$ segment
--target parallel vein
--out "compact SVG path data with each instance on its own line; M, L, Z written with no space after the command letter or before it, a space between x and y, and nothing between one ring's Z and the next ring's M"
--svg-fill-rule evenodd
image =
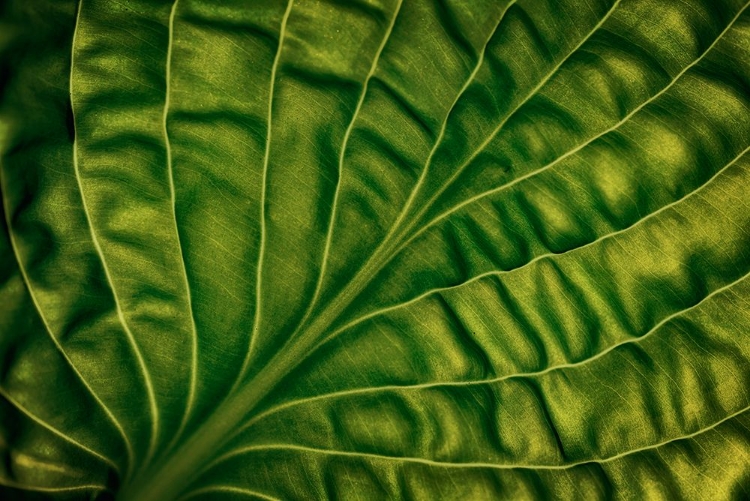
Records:
M260 205L260 238L258 258L256 273L256 307L250 341L247 353L233 387L232 392L240 382L246 371L251 358L253 348L259 333L262 304L261 298L262 286L262 273L266 242L266 214L267 178L270 155L270 148L272 140L272 120L274 92L277 72L282 53L288 19L292 11L294 0L289 0L281 23L278 46L272 67L268 101L267 120L267 131L264 158L263 162L262 187Z
M658 332L660 328L677 318L681 317L704 304L712 298L731 289L748 278L750 271L739 278L711 292L695 304L675 312L662 319L646 332L642 334L614 344L592 356L578 361L549 366L542 370L509 374L491 379L456 381L444 381L406 385L390 385L339 391L290 401L270 408L254 417L242 428L248 428L262 419L285 409L312 402L365 394L392 391L414 391L442 387L464 387L494 384L507 380L535 378L553 372L586 366L596 360L609 354L623 346L640 343Z
M358 295L375 275L381 269L396 255L393 251L395 247L399 247L398 239L408 233L413 225L407 224L401 232L397 233L399 229L396 225L392 225L389 231L364 264L347 285L338 295L334 296L326 308L322 309L317 318L308 324L305 342L317 342L316 338L331 324L346 307L351 300ZM616 0L605 15L594 27L542 80L517 107L518 108L547 82L569 58L573 54L603 25L619 4L621 0ZM417 223L419 218L433 201L434 196L412 221ZM406 216L402 214L397 220L399 224L404 221ZM497 128L495 133L500 130L505 123L504 119ZM478 154L484 146L480 146L474 153ZM455 176L442 186L447 187ZM515 108L506 118L515 112ZM409 199L415 196L412 192ZM485 142L489 142L492 138L488 138Z
M383 51L392 33L404 0L398 0L393 16L374 58L369 71L365 78L353 115L345 132L340 150L338 165L338 177L332 203L332 208L326 238L321 266L315 290L306 312L299 323L300 328L304 324L311 313L319 297L324 279L329 256L333 233L334 222L336 217L344 167L344 160L348 144L356 121L366 97L369 83L376 70Z
M413 304L425 298L442 292L460 288L464 286L490 276L500 276L520 271L539 261L548 260L554 260L571 253L577 252L628 232L661 214L679 205L700 193L725 171L745 156L750 149L749 145L719 170L703 184L679 198L642 217L627 227L601 235L591 242L558 253L550 252L539 255L518 267L506 270L492 270L478 275L458 284L442 287L433 288L409 300L370 312L349 322L326 337L318 346L328 342L343 332L364 321Z
M432 226L459 210L482 199L510 188L524 181L534 177L550 169L567 158L579 152L600 138L618 129L646 106L654 101L669 90L684 74L700 62L734 25L750 4L749 2L740 10L726 27L698 58L684 68L662 89L639 105L614 125L595 135L583 143L571 149L545 165L522 176L517 177L508 182L480 193L446 210L429 221L422 226L399 246L392 254L397 254L410 243ZM442 191L441 189L425 207L428 208L437 198ZM424 214L427 210L422 210L420 214ZM450 180L445 186L449 186Z
M561 68L603 25L614 12L618 6L621 0L616 0L612 5L608 11L586 36L581 39L576 46L549 71L545 76L511 111L506 114L495 128L485 139L453 173L448 179L422 207L414 218L414 222L418 222L420 217L425 213L439 197L479 154L490 144L503 128L510 118L512 117L544 87L551 78L556 75ZM399 247L394 253L398 252Z
M438 136L426 160L416 184L412 189L409 196L397 218L396 218L384 240L387 240L391 235L400 225L411 207L418 192L425 180L431 163L435 154L442 142L446 133L448 122L462 96L474 81L482 66L485 57L486 51L493 38L498 31L509 9L515 4L517 0L511 0L501 14L498 19L497 23L487 39L480 53L474 68L456 96L448 111L445 115L441 124Z

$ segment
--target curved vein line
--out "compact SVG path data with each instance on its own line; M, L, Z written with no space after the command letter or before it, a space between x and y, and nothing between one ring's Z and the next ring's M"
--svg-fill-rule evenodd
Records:
M2 197L6 224L8 229L8 236L19 271L32 303L52 342L57 350L88 392L101 408L122 438L126 449L129 469L134 460L134 453L132 445L122 425L110 409L101 399L89 384L65 351L53 332L45 316L31 285L31 281L24 266L12 228L10 212L9 197L4 195ZM7 190L5 188L4 170L0 165L0 194L4 194ZM80 0L73 36L74 40L78 28L80 16L80 6L83 0Z
M83 490L95 490L105 492L111 492L110 488L105 485L91 484L67 487L43 487L14 482L6 479L0 478L0 486L4 486L10 488L27 491L45 493L56 493L69 492Z
M393 238L396 231L406 215L408 208L416 194L416 189L421 182L423 174L420 174L420 178L412 189L405 204L381 241L367 259L362 267L357 271L347 287L335 296L329 304L329 308L322 311L334 310L333 317L341 311L335 312L346 300L346 295L351 296L361 292L362 284L366 285L367 280L372 278L371 271L388 262L389 258L380 263L376 262L380 255L386 252L389 241ZM441 125L441 129L422 170L426 169L441 141L445 133L448 121L460 98L474 80L482 64L487 47L498 29L507 12L517 0L511 0L501 14L496 25L488 37L480 53L477 63L446 113ZM307 327L315 332L312 327L314 320ZM311 340L316 336L310 336ZM323 313L319 317L324 317Z
M196 496L202 494L210 492L224 492L257 497L269 501L281 501L280 499L255 491L248 489L240 488L228 485L212 485L192 491L180 498L182 501Z
M616 0L607 12L597 24L579 42L565 57L561 59L531 91L508 113L504 117L497 126L487 137L452 174L445 183L442 184L418 212L413 221L418 222L419 218L426 212L439 197L460 175L473 160L490 144L503 128L510 118L514 116L529 100L535 96L560 69L601 27L616 9L621 0ZM401 244L392 255L397 254L406 244ZM407 239L407 243L414 238ZM421 233L424 230L420 230L417 234Z
M152 427L147 459L151 457L155 450L159 429L159 412L150 375L141 352L133 334L128 326L115 288L99 241L97 237L90 217L82 184L78 156L78 132L75 119L75 107L73 99L73 86L75 62L75 50L83 3L83 0L79 0L77 20L73 35L71 53L71 66L69 84L71 111L71 118L73 129L73 142L72 147L74 171L81 198L83 210L95 249L100 259L105 276L112 293L117 315L132 349L143 377L149 403L149 411L151 415Z
M480 193L444 211L425 224L416 232L397 247L393 254L395 256L426 230L457 211L484 198L512 187L517 184L538 175L579 152L600 138L618 129L646 106L668 91L683 75L701 61L722 38L744 12L750 4L749 2L741 9L724 29L700 56L684 68L662 89L635 108L617 123L592 137L588 140L573 148L550 162L539 168L499 186ZM465 167L470 163L471 159L458 169L456 174L428 201L415 219L416 222L438 198ZM476 153L480 152L483 148L482 146Z
M411 385L387 385L375 387L336 391L331 393L298 399L272 407L248 421L242 428L246 429L265 418L282 410L311 402L386 391L414 391L444 387L461 387L476 386L499 383L506 380L534 378L560 370L573 369L584 366L611 353L622 346L640 343L647 338L653 335L661 328L676 318L680 317L700 306L708 301L713 297L732 288L750 276L750 271L741 277L711 292L695 304L673 313L664 318L642 335L624 340L614 344L594 355L576 362L571 362L550 366L542 370L509 374L491 379L459 381L447 381L415 384Z
M363 105L367 92L369 83L375 72L382 53L390 38L404 0L397 0L397 5L390 23L374 58L370 69L364 81L363 87L352 117L344 134L338 164L338 177L332 204L332 209L328 227L322 261L315 291L305 314L290 338L294 337L310 315L319 298L322 287L330 252L333 234L334 221L336 216L344 166L344 159L347 147L357 118Z
M730 167L733 165L750 151L750 146L746 148L719 170L703 184L679 198L642 217L629 226L600 236L594 240L586 244L557 253L551 252L542 254L515 268L507 270L494 270L477 275L459 284L431 289L407 301L376 310L351 321L335 331L329 336L321 341L316 348L329 341L343 332L362 322L389 312L409 306L429 296L465 286L489 276L500 276L519 271L539 261L550 259L556 259L573 252L578 252L629 231L664 212L675 207L699 193Z
M110 465L119 476L119 466L113 460L101 453L89 448L72 437L59 430L34 414L9 394L4 388L0 386L0 396L6 400L28 418L32 421L60 438L104 462Z
M267 186L267 175L269 166L270 150L272 139L272 119L273 101L277 72L282 53L287 24L295 0L288 0L287 6L282 19L279 35L279 42L272 67L269 91L267 118L267 133L263 163L262 184L260 207L260 237L257 268L256 273L256 306L249 346L241 368L229 393L233 393L241 381L248 367L254 345L259 334L261 309L262 272L266 242L266 213L265 209Z
M402 247L398 242L396 231L406 217L406 205L388 232L363 265L350 281L348 286L331 300L328 307L324 312L332 311L329 316L336 317L346 305L347 300L359 293L367 283L381 268L391 260ZM572 54L591 37L596 30L605 22L622 0L616 0L605 15L588 35L556 66L552 70L531 92L524 100L528 100L535 92L543 86ZM321 319L318 323L310 322L308 330L313 332L308 336L312 339L329 326L330 322ZM414 219L411 225L407 225L400 236L407 234L432 202L436 197L432 197ZM439 190L442 191L456 177L454 176ZM451 107L443 125L445 127L453 107ZM407 202L417 195L413 189ZM510 116L509 114L496 130L499 130ZM396 239L396 246L391 245L394 238ZM507 11L507 7L501 17L500 22ZM396 252L391 252L394 247L398 248ZM478 154L483 146L474 153ZM513 5L509 3L508 8ZM516 112L512 110L511 114Z
M9 238L18 267L26 289L38 315L56 349L60 354L74 373L81 383L107 416L111 423L122 437L127 453L129 468L132 464L134 459L134 452L130 441L121 424L109 408L92 388L69 357L56 337L53 333L31 286L31 283L21 259L11 227L11 223L9 213L10 208L7 203L8 197L3 195L4 209ZM3 169L0 167L0 192L5 192L4 185Z
M234 456L264 450L291 450L295 451L364 458L376 460L410 462L445 468L483 468L504 470L517 469L564 470L590 464L604 464L615 461L634 454L655 450L673 443L694 438L713 429L730 420L750 410L749 405L705 427L684 435L668 439L658 443L629 450L610 456L598 459L588 459L561 465L507 464L499 464L478 462L456 463L444 462L414 457L400 457L369 453L333 450L288 444L271 444L248 446L229 452L217 459L214 466Z
M501 14L497 23L487 39L480 53L474 68L458 93L445 116L442 122L438 136L426 160L419 178L410 192L409 196L398 216L383 239L383 243L387 242L393 235L405 218L415 199L417 194L425 179L433 158L437 150L442 143L447 129L448 121L460 99L469 87L474 81L483 63L487 48L492 40L511 6L515 4L517 0L511 0Z
M168 449L180 438L194 407L197 384L198 345L197 340L198 335L193 308L191 290L184 255L176 212L176 192L174 180L171 144L167 126L171 97L171 71L174 42L174 26L179 0L175 0L170 11L168 26L168 42L165 72L165 99L162 120L162 125L166 154L166 158L172 213L184 283L188 308L190 313L191 331L191 359L189 389L185 411L181 422Z

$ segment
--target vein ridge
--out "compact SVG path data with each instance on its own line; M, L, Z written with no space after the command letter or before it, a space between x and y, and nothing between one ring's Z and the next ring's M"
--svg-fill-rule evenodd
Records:
M491 134L483 141L455 171L446 182L441 185L436 192L425 204L418 213L414 220L416 222L432 205L439 197L458 177L473 160L484 150L503 128L509 119L517 113L531 98L535 96L560 69L602 26L620 4L621 0L616 0L608 11L591 30L586 36L582 38L576 46L549 71L541 81L509 112L505 116L495 128ZM394 254L398 253L403 246L398 247ZM413 240L410 237L407 242Z
M347 147L356 121L366 97L369 83L375 72L381 56L392 33L404 0L397 0L397 5L387 30L374 58L370 69L365 78L361 92L352 117L346 130L343 138L338 165L338 177L333 199L331 212L321 266L315 290L306 312L299 323L298 327L289 338L293 338L306 321L316 304L319 297L324 279L332 241L334 224L337 211L344 166L344 159Z
M257 497L269 501L281 501L280 499L249 489L241 488L229 485L212 485L194 490L188 493L179 499L185 500L201 494L213 492L225 492L234 494L238 494Z

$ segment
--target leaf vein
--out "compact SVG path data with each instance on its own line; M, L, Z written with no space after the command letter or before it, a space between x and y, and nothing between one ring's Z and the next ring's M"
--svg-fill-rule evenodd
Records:
M567 470L571 468L592 464L604 464L622 459L631 455L652 450L657 451L663 447L680 441L689 440L714 429L722 424L735 418L750 410L749 405L711 424L692 432L675 437L653 444L624 451L614 455L597 459L589 459L558 465L536 464L506 464L474 462L457 463L438 461L415 457L403 457L351 451L344 451L303 446L292 444L267 444L248 446L227 453L219 458L213 466L225 461L235 456L265 450L285 450L371 459L376 460L408 462L425 464L431 466L450 468L482 468L506 470L516 469Z
M277 71L282 53L287 24L295 0L289 0L282 18L279 36L279 41L271 71L267 116L267 130L262 172L262 185L260 205L260 237L257 268L256 269L256 306L249 346L244 360L230 393L234 391L241 382L250 362L252 352L260 330L260 320L262 305L261 297L262 287L262 272L266 241L266 213L265 209L267 190L267 178L270 155L270 148L272 140L272 124L273 102Z
M363 105L368 89L368 85L376 70L381 56L390 38L404 0L398 0L395 10L387 30L374 58L370 69L364 81L362 89L352 117L346 130L343 139L338 164L338 177L332 203L332 209L327 231L321 266L315 290L306 312L292 336L293 337L311 314L321 292L331 247L335 219L337 212L338 203L344 166L345 153L357 118Z
M695 304L672 313L660 321L643 334L614 344L594 355L576 362L571 362L550 366L542 370L509 374L490 379L459 381L447 381L415 384L411 385L387 385L383 386L339 391L294 400L272 407L249 420L242 429L246 429L266 417L282 410L311 402L385 391L411 391L443 387L463 387L493 384L512 379L523 379L534 378L560 370L573 369L587 365L625 345L641 343L645 339L653 335L662 327L671 321L684 315L705 303L717 295L730 290L750 276L750 271L739 278L712 291Z
M173 443L177 441L182 433L192 412L196 396L198 355L197 330L192 302L191 290L185 260L177 218L176 199L171 142L167 126L171 97L171 72L174 42L174 26L179 0L174 0L170 13L168 23L168 43L165 68L165 96L162 120L162 127L165 146L171 205L174 228L176 236L182 274L184 279L184 284L191 325L191 355L189 391L185 409L182 420L174 436Z
M257 497L269 501L282 501L278 498L274 497L249 489L241 488L229 485L211 485L194 490L186 494L179 499L185 500L201 494L213 492L220 492L244 495Z
M642 217L627 227L607 233L588 243L558 253L550 252L542 254L515 268L504 270L494 270L477 275L459 284L442 287L433 288L407 301L376 310L353 320L335 331L328 337L321 342L319 346L331 340L342 332L349 329L362 322L397 309L409 306L429 296L465 286L471 283L490 276L499 276L519 271L539 261L550 259L557 259L570 253L577 252L630 231L640 225L677 206L692 197L697 196L719 176L743 157L750 150L750 146L748 146L704 183L692 191L677 199Z
M9 394L5 388L0 387L0 396L6 400L28 418L32 421L55 435L93 456L110 465L115 471L119 473L119 467L113 460L103 454L92 449L86 446L74 438L61 431L44 420L37 416L28 409Z
M700 62L723 37L745 11L750 3L747 3L735 16L732 20L705 51L696 59L684 68L662 89L635 108L618 122L612 126L593 136L588 140L566 152L552 161L539 168L499 186L480 193L444 211L425 224L394 251L393 255L397 254L407 246L415 239L429 228L457 211L482 199L509 188L528 179L532 178L553 167L559 163L582 150L600 138L618 129L646 106L657 99L666 92L688 71ZM424 214L426 210L458 175L457 173L449 180L425 206L420 214ZM456 171L460 173L468 164L468 162Z
M83 0L79 0L77 18L71 46L71 65L69 86L71 101L71 110L74 136L72 148L74 171L80 194L84 213L90 232L92 242L100 259L107 283L112 292L113 298L118 319L122 326L134 354L143 377L149 403L149 408L152 424L150 442L147 457L151 456L155 451L156 443L159 432L159 412L156 402L155 394L151 377L140 349L136 340L126 321L121 305L121 301L117 293L99 241L93 226L85 198L79 166L78 149L78 132L75 126L75 107L73 103L74 85L75 52L77 37L83 5Z

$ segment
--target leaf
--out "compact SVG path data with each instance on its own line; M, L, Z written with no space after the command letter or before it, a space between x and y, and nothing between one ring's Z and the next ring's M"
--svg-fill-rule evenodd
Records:
M0 489L2 499L580 499L738 499L750 496L750 153L750 9L740 0L564 0L202 1L9 0L1 5L0 183L4 220L0 251Z

